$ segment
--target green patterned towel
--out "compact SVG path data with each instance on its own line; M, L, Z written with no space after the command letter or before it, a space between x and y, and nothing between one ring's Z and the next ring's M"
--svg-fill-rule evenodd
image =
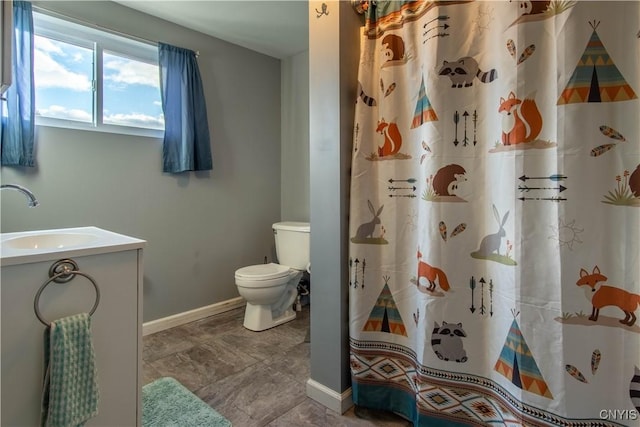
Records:
M91 320L87 312L55 320L45 332L45 373L42 404L42 426L51 427L68 427L81 425L98 413L98 397L97 374L94 351L91 335L90 324Z

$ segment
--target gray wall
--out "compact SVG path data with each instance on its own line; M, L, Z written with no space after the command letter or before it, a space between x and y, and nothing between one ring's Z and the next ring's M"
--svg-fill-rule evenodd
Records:
M281 178L282 189L281 198L281 215L283 220L309 222L310 195L309 168L309 50L282 60L282 129Z
M310 50L282 61L270 58L109 2L46 2L45 7L144 38L158 40L200 51L199 61L207 102L213 145L214 169L211 173L171 175L161 173L161 140L147 138L38 127L38 168L32 170L3 167L0 171L2 183L20 183L34 190L42 206L29 210L20 194L5 191L1 192L1 232L93 225L148 240L145 252L144 316L145 322L238 296L232 275L236 268L261 261L265 255L274 256L271 223L281 219L311 221L313 278L311 379L341 392L348 388L347 238L348 184L360 21L347 1L321 19L315 18L314 8L321 9L321 2L310 2Z
M310 136L311 244L312 295L311 302L311 379L339 393L345 391L349 386L348 309L348 221L351 153L359 56L359 33L361 21L351 6L351 2L330 2L328 15L317 18L314 10L321 10L322 2L309 2L310 110Z
M170 175L161 173L161 143L158 139L44 127L37 127L37 169L1 167L1 183L19 183L33 190L42 204L37 209L28 209L22 196L18 193L2 191L1 232L93 225L147 240L148 245L145 251L144 320L148 321L237 297L233 271L242 266L262 262L265 255L272 259L274 248L271 225L281 218L281 136L281 65L279 60L263 55L146 15L112 2L33 2L49 9L146 39L158 40L201 52L198 59L207 103L215 169L209 173ZM290 213L303 219L304 211Z

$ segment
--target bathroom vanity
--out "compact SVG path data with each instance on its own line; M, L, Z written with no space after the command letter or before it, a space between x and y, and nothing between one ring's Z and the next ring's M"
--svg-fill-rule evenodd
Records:
M1 234L0 272L1 312L1 391L0 426L39 426L44 362L43 337L45 326L38 318L36 311L47 322L82 312L89 312L97 304L91 318L91 328L96 361L100 397L98 415L87 422L86 426L141 426L141 397L143 248L146 241L92 227ZM50 279L50 268L61 259L72 259L77 265L77 270L87 275L76 275L66 283L57 283ZM51 274L56 275L63 271L65 264L61 264ZM36 295L46 281L51 281L43 288L36 302ZM100 294L99 299L91 279L95 282Z

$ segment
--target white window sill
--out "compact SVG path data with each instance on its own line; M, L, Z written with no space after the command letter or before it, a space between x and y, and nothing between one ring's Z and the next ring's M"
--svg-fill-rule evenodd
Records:
M85 131L109 133L162 139L164 135L164 130L142 128L122 126L104 124L99 126L95 126L92 124L68 120L45 118L47 117L36 117L36 126L43 127L51 127Z

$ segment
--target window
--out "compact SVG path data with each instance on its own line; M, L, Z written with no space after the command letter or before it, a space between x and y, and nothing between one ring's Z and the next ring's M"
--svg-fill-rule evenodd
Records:
M37 124L44 125L154 136L161 136L164 128L159 78L157 46L141 42L90 27L57 18L44 13L34 12L34 71Z

